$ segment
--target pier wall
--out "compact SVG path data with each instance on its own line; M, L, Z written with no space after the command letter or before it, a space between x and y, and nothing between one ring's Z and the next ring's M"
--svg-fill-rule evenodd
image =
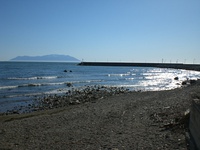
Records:
M198 100L193 100L193 101L190 114L190 119L189 128L191 136L192 141L195 148L192 149L196 149L200 150L200 100L196 99Z
M142 67L151 67L168 68L180 69L193 70L200 71L200 65L198 64L190 64L174 63L137 63L121 62L82 62L77 65L90 66L124 66L131 67L129 66Z

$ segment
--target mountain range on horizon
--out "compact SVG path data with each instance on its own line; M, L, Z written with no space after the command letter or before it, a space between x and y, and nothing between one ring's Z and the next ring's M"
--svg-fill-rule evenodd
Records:
M77 62L81 61L76 58L68 55L67 55L51 54L50 55L36 56L18 56L14 58L13 58L9 61L71 61Z

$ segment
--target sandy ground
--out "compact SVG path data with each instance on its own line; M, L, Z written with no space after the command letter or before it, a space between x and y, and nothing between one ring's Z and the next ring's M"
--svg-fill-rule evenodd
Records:
M99 150L103 149L108 150L122 150L145 149L188 149L187 135L188 129L185 119L184 112L190 108L192 99L200 97L200 83L195 84L184 88L167 91L143 92L130 92L122 94L118 94L90 102L53 109L24 114L0 115L0 149L64 149L62 150L71 149L73 150L78 149Z

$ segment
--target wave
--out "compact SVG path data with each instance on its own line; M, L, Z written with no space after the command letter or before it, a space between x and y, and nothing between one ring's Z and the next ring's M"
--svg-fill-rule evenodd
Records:
M104 80L86 80L82 81L75 81L69 82L73 84L74 83L87 83L98 82L102 82Z
M18 87L23 87L30 86L28 87L35 86L49 86L58 85L62 85L70 83L72 84L81 83L87 83L96 82L100 82L103 80L88 80L84 81L74 81L64 82L50 83L37 83L29 84L25 84L21 86Z
M76 81L62 82L48 83L33 83L18 85L6 86L2 86L1 85L0 90L10 89L19 88L26 87L30 87L45 86L51 86L58 85L62 85L70 83L72 84L87 83L98 82L102 82L102 80L87 80L83 81Z
M125 78L125 80L134 80L136 78Z
M119 77L127 76L131 76L132 75L133 76L137 74L126 73L124 74L108 74L109 77L114 76L121 76Z
M36 83L32 83L28 84L18 85L18 87L31 87L38 86L42 86L44 84Z
M31 87L42 86L57 85L61 85L66 83L63 82L61 83L33 83L20 85L8 86L2 86L1 85L0 90L11 89L25 87Z
M60 85L67 84L64 82L60 82L56 83L33 83L20 85L17 87L29 87L42 86L47 86Z
M24 78L18 77L20 78L17 77L13 77L7 79L11 80L33 80L46 79L52 79L61 78L57 76L38 76L36 77L30 77Z
M47 95L56 94L61 94L65 93L70 89L67 88L63 88L65 89L57 89L49 91L44 92L45 96L47 93Z
M19 86L2 86L1 85L0 90L9 89L17 88Z
M16 98L19 97L17 98L21 97L23 99L25 96L27 100L28 97L35 96L36 96L44 94L43 92L39 92L37 93L30 93L24 94L20 94L14 95L16 94L12 95L5 95L0 97L0 99L3 98ZM14 102L14 100L11 101ZM2 102L1 100L0 104ZM17 99L17 101L18 101L18 100Z

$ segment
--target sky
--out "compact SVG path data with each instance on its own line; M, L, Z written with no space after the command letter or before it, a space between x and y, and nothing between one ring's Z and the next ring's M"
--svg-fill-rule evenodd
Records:
M38 56L52 54L60 54L69 55L85 61L112 61L147 62L161 62L196 63L200 63L200 0L0 0L0 61L6 61L18 56Z

